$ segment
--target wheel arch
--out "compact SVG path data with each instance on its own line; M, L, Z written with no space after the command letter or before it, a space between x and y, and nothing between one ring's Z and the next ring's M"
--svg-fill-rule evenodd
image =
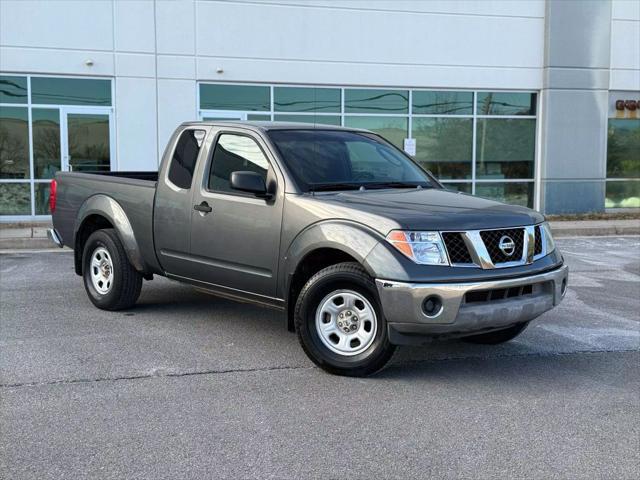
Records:
M82 254L86 241L92 233L100 229L113 228L122 244L131 265L139 272L144 272L144 262L130 222L124 210L116 200L104 194L98 194L88 198L83 204L79 210L74 231L74 255L75 271L77 275L82 275Z
M367 256L380 241L380 235L368 227L355 222L343 221L327 221L312 225L297 236L291 244L283 259L283 280L280 286L282 296L279 298L285 298L287 326L288 331L294 331L294 312L298 294L308 279L322 269L335 264L345 262L355 262L362 266L374 279L376 274L366 260Z

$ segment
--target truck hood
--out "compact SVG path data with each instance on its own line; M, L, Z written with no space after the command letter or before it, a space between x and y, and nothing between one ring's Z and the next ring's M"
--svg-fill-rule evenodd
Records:
M398 228L414 230L472 230L514 227L535 224L544 221L544 216L528 208L503 204L499 202L441 189L399 189L356 191L316 194L313 198L324 203L326 207L335 206L334 214L338 217L363 222L384 234L388 233L389 226L396 222ZM381 222L372 222L373 217L378 217Z

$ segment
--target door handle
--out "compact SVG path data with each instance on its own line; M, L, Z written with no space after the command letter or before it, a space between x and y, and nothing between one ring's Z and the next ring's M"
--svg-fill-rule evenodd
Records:
M208 213L212 212L212 209L205 200L199 204L195 205L194 206L194 210L198 211L202 213Z

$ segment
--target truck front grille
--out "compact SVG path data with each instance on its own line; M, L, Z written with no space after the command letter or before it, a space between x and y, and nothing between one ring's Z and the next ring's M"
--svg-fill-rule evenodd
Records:
M543 248L541 231L541 227L539 226L535 226L535 240L534 251L534 255L538 255L542 253L543 252Z
M459 267L473 267L485 269L490 268L503 268L526 265L540 258L545 254L545 229L540 225L487 230L451 231L439 232L448 255L451 265ZM510 250L507 246L509 238L513 243L513 252L509 256ZM504 249L500 248L501 242Z
M466 245L463 238L463 233L457 232L444 232L442 235L451 263L458 264L472 264L473 262L472 258Z
M524 228L514 228L512 229L488 230L479 232L482 239L493 263L497 264L515 261L521 261L523 256L524 236ZM506 236L512 239L515 245L514 253L508 257L499 247L500 241L503 236Z

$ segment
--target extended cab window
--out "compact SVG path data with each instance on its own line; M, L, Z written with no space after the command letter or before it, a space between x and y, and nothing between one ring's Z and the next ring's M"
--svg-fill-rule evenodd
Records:
M231 173L235 171L250 171L258 173L266 180L269 164L265 156L256 141L249 137L241 135L231 134L221 134L214 151L208 182L208 189L214 191L239 193L230 187L230 181Z
M168 175L169 180L175 185L184 189L190 189L197 160L200 149L200 145L197 138L203 138L205 134L205 130L185 130L181 135L176 145L171 162Z

